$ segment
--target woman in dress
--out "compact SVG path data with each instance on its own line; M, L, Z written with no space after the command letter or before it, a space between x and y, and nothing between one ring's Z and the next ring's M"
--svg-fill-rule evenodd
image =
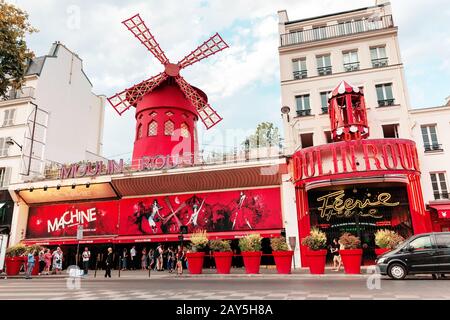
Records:
M49 275L51 266L52 258L52 254L50 250L51 249L47 249L44 256L45 264L44 274Z
M142 270L146 270L147 268L147 252L145 248L142 251L141 262L141 266Z
M62 268L63 257L63 253L60 247L57 247L57 250L53 252L53 270L55 270L55 273L58 274L61 272Z

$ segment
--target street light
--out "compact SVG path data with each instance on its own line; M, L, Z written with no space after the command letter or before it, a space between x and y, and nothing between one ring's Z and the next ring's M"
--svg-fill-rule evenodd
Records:
M18 146L22 152L23 146L21 145L12 138L10 137L9 136L6 140L6 144L10 146L14 145L14 144Z

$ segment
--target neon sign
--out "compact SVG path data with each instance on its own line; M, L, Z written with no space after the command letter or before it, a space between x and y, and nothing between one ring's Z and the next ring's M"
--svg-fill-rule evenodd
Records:
M382 206L393 207L398 206L400 202L388 202L392 197L390 193L380 193L374 202L369 199L364 200L349 198L345 198L345 190L340 190L320 197L316 199L318 202L322 202L321 206L318 208L321 218L325 218L327 222L334 216L341 218L349 218L355 215L363 217L370 217L378 219L383 218L376 207Z

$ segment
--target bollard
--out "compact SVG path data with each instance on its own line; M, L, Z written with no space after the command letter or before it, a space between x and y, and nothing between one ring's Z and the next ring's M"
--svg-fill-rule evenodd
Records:
M123 257L119 256L119 265L118 276L120 279L121 272L122 262L122 258Z

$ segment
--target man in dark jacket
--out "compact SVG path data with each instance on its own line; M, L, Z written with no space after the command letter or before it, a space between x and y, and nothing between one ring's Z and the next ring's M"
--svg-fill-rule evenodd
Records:
M111 269L113 266L113 252L112 248L108 248L108 252L106 260L106 267L105 278L107 277L111 278Z

